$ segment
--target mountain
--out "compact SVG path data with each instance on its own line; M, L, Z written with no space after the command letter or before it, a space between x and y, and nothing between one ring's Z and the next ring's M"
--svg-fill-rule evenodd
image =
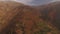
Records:
M20 8L22 9L22 6L24 6L23 4L17 3L18 2L8 1L8 2L7 1L0 1L0 33L3 29L6 28L10 23L8 23L20 11ZM19 7L21 7L19 8ZM19 10L17 11L17 10Z
M14 20L16 16L17 17L20 17L20 15L18 16L16 15L21 14L23 15L24 11L28 12L29 13L28 11L32 10L33 8L29 6L24 5L24 4L12 1L0 1L0 34L10 34L11 33L10 30L13 29L12 32L15 32L16 27L15 29L16 25L16 24ZM18 19L19 18L17 18L17 19ZM22 24L22 26L23 26L23 25Z
M18 13L12 21L14 21L16 23L16 26L17 28L16 28L17 29L16 32L17 32L17 34L21 33L20 34L24 34L25 33L25 34L31 34L31 33L34 34L35 33L35 34L47 34L47 33L50 33L50 34L60 34L58 33L60 31L59 29L59 24L58 24L59 23L58 20L57 20L57 22L54 21L57 19L57 15L56 14L59 13L59 11L56 11L58 8L59 7L59 3L57 2L56 3L51 3L51 4L43 5L43 6L38 6L38 7L24 6L24 9L23 9L24 10ZM52 33L51 31L53 31ZM45 33L43 33L44 31ZM59 14L58 14L59 15ZM59 17L59 16L58 16ZM15 20L15 21L14 20ZM46 29L45 29L46 28ZM38 33L37 33L38 32Z
M0 21L0 25L1 23L0 28L0 34L59 34L59 27L60 29L59 24L59 17L60 13L59 12L60 10L59 9L60 3L58 2L51 3L46 5L38 6L34 7L25 5L21 3L10 1L6 2L0 2L0 7L1 5L0 10L1 8L0 13L0 19L1 17ZM55 21L56 21L56 22L55 23ZM56 28L55 29L55 27L56 27Z
M53 2L55 3L46 4L48 5L38 6L38 9L41 13L45 20L47 19L47 20L51 22L52 25L60 29L59 25L60 27L60 2Z

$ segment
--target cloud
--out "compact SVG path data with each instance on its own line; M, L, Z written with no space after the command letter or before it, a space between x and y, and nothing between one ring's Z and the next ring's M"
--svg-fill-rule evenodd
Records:
M14 0L0 0L1 1L16 1Z
M50 1L53 2L60 1L60 0L54 0Z
M53 0L32 0L34 1L30 2L30 4L35 5L40 5L49 3Z
M20 2L26 4L28 4L34 0L16 0L14 1Z
M14 1L18 2L29 5L39 5L46 4L51 2L60 1L60 0L13 0ZM5 1L7 0L2 0ZM11 1L12 1L12 0L8 0Z
M19 2L30 5L39 5L48 3L53 0L14 0L18 2Z
M60 1L60 0L52 0L55 1Z

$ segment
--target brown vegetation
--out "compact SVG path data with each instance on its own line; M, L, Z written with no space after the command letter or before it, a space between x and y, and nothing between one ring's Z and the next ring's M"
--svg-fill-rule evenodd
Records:
M60 9L59 11L60 4L56 3L58 4L49 4L44 6L44 4L42 8L42 6L34 7L28 6L15 2L0 2L0 34L60 34L60 33L57 32L59 32L58 29L60 29L59 25L60 23L59 19L60 17L59 18L60 12L59 13ZM2 4L1 5L1 3L2 3ZM58 22L55 22L56 21ZM55 27L56 27L56 28L55 29Z

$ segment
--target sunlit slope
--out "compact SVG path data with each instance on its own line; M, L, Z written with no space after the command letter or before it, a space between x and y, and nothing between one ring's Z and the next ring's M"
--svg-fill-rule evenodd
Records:
M9 1L9 2L6 1L5 3L4 1L0 1L0 32L2 29L5 28L6 26L10 24L9 22L20 11L20 8L22 8L22 6L23 4L17 3L17 2L12 2L12 1ZM20 6L21 6L21 7ZM18 10L18 11L17 10Z

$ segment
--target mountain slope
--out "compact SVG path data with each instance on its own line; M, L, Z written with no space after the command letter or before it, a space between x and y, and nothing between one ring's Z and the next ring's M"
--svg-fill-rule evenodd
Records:
M0 31L1 33L0 34L60 34L57 32L59 32L57 28L53 27L52 26L54 25L51 26L49 25L53 24L54 24L55 27L55 24L53 23L55 19L56 15L56 13L59 13L59 11L54 10L59 8L59 4L54 5L56 4L52 5L54 4L43 5L41 8L41 6L34 8L36 7L26 6L26 5L14 2L4 2L2 6L2 4L0 3L2 7L3 5L3 9L4 8L6 8L1 11L0 10L0 15L2 12L2 16L0 17L1 19L0 18L0 23L2 23L0 27ZM51 24L49 24L50 22ZM58 5L58 6L57 7L57 5ZM0 8L1 8L1 7L0 6ZM3 10L4 10L4 11L3 12ZM1 22L1 20L2 20L2 21ZM47 23L48 23L48 24L47 25ZM3 25L2 26L2 24L3 24ZM57 26L58 26L58 25L57 24Z
M57 10L58 7L60 5L57 3L56 5L54 4L54 5L53 4L49 4L42 7L38 7L38 8L32 8L32 7L25 6L22 12L22 13L19 13L17 16L15 16L15 19L13 20L16 23L16 26L17 28L16 28L17 29L16 32L17 32L17 34L21 33L21 34L24 34L25 33L25 34L31 34L31 33L34 34L35 33L35 34L43 34L43 32L45 32L44 34L47 34L48 33L49 34L50 33L50 34L60 34L60 33L57 32L60 32L58 31L59 27L57 27L58 26L58 24L53 23L55 19L56 20L56 13L58 13L59 11L56 11ZM55 8L57 9L55 10ZM38 25L38 24L40 24ZM57 25L55 26L55 25ZM41 27L41 26L43 26ZM57 6L58 5L58 6ZM15 21L14 20L15 20ZM57 23L57 22L56 23ZM42 23L42 24L41 23ZM52 25L51 24L52 24ZM51 26L50 26L51 25ZM55 27L56 27L56 28ZM45 29L46 28L46 29ZM52 31L53 31L53 32ZM37 33L38 32L38 33Z
M60 2L53 2L55 3L51 3L46 5L39 6L37 9L41 12L43 18L44 16L45 19L46 20L50 21L52 25L60 29L59 25L60 27Z
M23 6L25 5L16 2L9 1L9 2L0 1L0 32L1 32L1 30L2 30L7 27L10 23L8 23L20 11L20 8L22 9ZM21 7L20 6L21 6ZM20 7L20 8L19 7ZM18 10L18 11L17 10Z

